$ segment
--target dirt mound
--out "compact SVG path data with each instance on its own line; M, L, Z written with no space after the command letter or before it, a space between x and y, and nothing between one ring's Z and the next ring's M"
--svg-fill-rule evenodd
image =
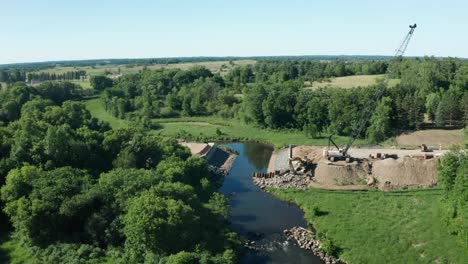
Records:
M295 157L304 158L305 156L313 162L315 163L319 162L322 158L323 152L323 147L322 147L299 145L300 146L295 146L293 149L293 157Z
M455 144L463 142L463 135L462 130L451 130L433 129L428 130L424 130L403 134L397 137L397 141L398 145L415 146L420 146L421 144L432 145L438 148L440 143L443 149L447 149L451 144Z
M373 163L372 175L377 181L378 189L387 190L407 188L428 187L436 185L437 179L437 168L436 170L437 159L425 160L421 160L409 157L405 157L396 160L392 159L378 160Z
M368 170L364 164L359 164L355 162L347 164L348 163L330 163L324 160L317 164L315 171L314 177L314 181L320 184L341 186L346 185L360 185L364 184L368 176Z

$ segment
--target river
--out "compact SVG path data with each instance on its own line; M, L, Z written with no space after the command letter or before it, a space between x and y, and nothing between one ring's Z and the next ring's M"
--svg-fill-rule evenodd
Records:
M227 143L223 144L237 151L239 155L236 159L229 174L225 179L220 191L228 197L232 211L231 220L232 227L235 231L253 241L256 251L250 251L241 259L241 263L324 263L318 258L309 251L302 249L294 243L287 240L283 234L283 230L296 226L306 227L306 223L303 217L303 213L297 206L281 201L266 193L253 184L251 176L253 172L266 172L273 147L263 144L248 142L244 143Z

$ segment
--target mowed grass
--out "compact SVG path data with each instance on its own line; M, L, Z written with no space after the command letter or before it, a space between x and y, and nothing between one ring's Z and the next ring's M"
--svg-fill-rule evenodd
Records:
M161 129L156 130L153 132L171 136L179 136L182 134L190 134L192 138L202 137L214 140L249 140L273 144L277 149L291 144L304 145L327 145L329 140L325 137L321 138L309 138L304 132L296 130L277 130L265 129L234 119L226 119L211 116L209 117L188 117L174 118L154 119L161 125ZM100 98L96 98L85 101L86 106L93 116L101 120L109 122L112 128L128 127L130 122L114 117L105 111ZM337 136L333 139L339 144L345 144L347 141L347 137L341 137ZM364 140L357 140L355 144L360 145L366 144ZM221 131L221 135L217 134L217 130Z
M304 191L289 189L285 190L272 189L268 190L281 199L294 202L304 210L306 220L319 232L323 232L339 249L337 255L348 263L468 263L468 251L459 246L445 228L444 218L440 203L442 191L437 189L394 192L387 193L378 191L360 192L330 191L315 189L311 189ZM318 214L314 215L314 206Z
M218 61L196 62L183 63L167 64L162 64L148 65L147 68L151 70L155 70L165 68L176 68L184 70L188 69L196 65L200 65L205 67L215 73L226 74L230 68L239 65L252 65L256 63L256 60L234 60L231 65L229 61ZM45 72L54 73L58 74L63 73L70 71L75 71L82 70L86 71L88 75L104 75L106 71L113 73L118 73L120 68L120 74L127 74L136 73L142 70L144 66L120 65L105 65L101 66L67 67L56 67L42 70L37 72Z
M324 137L322 138L309 138L304 132L296 130L279 130L265 129L233 119L224 119L217 117L182 117L184 118L159 119L155 120L162 125L162 129L158 131L164 135L177 135L184 131L189 133L194 136L203 136L215 139L217 138L229 140L250 140L273 144L277 149L291 144L304 145L327 145L328 139ZM335 141L339 144L344 144L348 138L336 136ZM356 144L364 144L363 140L358 140ZM218 129L222 134L218 136L217 131Z
M360 75L340 77L333 78L329 81L325 81L319 82L315 81L311 85L309 81L305 83L305 87L311 89L321 88L326 87L349 88L360 87L367 87L373 85L377 83L379 79L383 79L385 77L384 73L379 75ZM392 87L396 86L400 81L399 79L389 79L389 86Z
M116 129L118 128L127 127L129 124L129 122L125 120L119 119L113 116L106 111L105 110L102 104L102 102L100 98L95 98L85 101L86 108L90 111L90 112L92 116L100 120L108 122L112 128Z

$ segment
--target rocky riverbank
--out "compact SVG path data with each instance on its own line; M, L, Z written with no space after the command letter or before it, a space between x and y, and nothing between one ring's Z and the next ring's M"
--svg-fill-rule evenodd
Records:
M253 177L253 183L262 189L265 189L266 187L277 188L294 188L303 190L307 188L309 184L309 180L308 176L302 175L294 175L289 172L283 174L277 175L272 176L274 177L267 177L259 176Z
M315 255L321 258L327 264L346 263L341 260L335 257L326 255L325 253L321 252L320 247L320 241L314 239L314 233L306 228L300 227L294 227L283 231L286 236L290 240L296 241L298 245L302 248L307 250L311 250Z

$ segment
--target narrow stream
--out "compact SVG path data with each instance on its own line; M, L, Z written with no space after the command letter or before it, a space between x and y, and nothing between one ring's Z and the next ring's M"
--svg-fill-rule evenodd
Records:
M264 192L253 184L251 177L253 172L265 172L268 166L269 160L273 150L270 146L257 143L225 143L225 145L237 151L239 154L233 165L229 175L226 176L220 191L228 197L231 205L232 211L231 221L232 227L235 231L251 240L255 241L254 246L257 250L248 252L241 261L241 263L324 263L319 258L315 256L309 251L302 249L294 243L286 240L286 238L283 234L283 230L295 226L301 226L306 227L306 223L303 217L303 213L298 207L279 200Z

